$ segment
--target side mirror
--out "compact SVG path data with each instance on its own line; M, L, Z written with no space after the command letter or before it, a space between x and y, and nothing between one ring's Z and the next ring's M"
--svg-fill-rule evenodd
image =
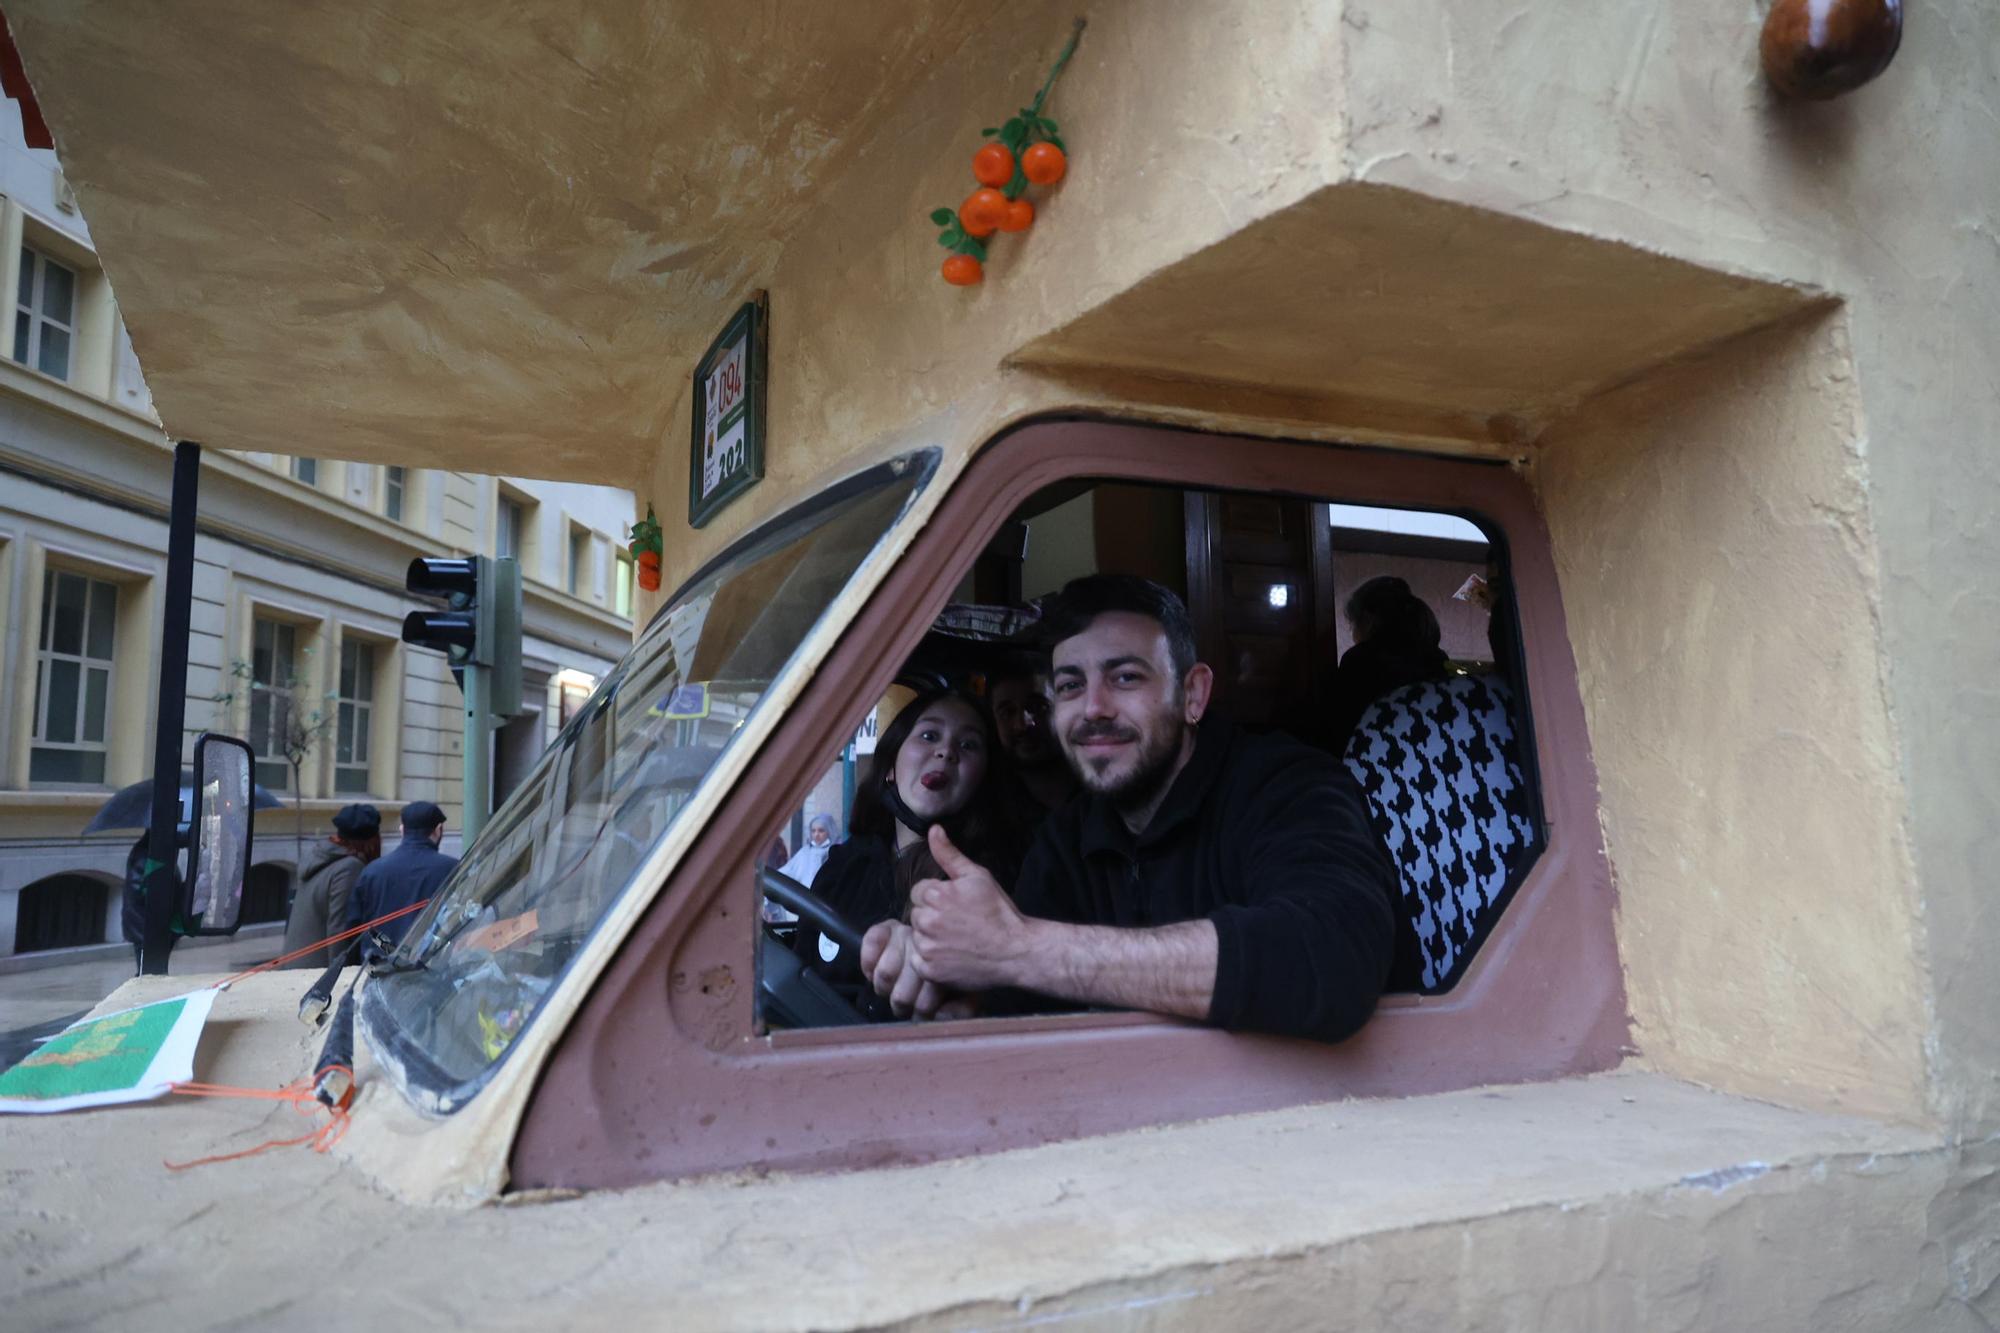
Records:
M189 830L188 867L181 913L194 935L233 935L239 927L245 881L251 864L253 824L253 753L245 740L205 732L195 741Z

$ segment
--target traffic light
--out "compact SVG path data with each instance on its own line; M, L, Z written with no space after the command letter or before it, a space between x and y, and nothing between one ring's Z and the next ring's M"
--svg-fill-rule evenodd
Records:
M521 712L521 587L518 563L514 558L470 557L421 557L410 562L405 588L415 595L444 602L445 610L412 611L405 619L401 638L408 643L445 652L465 697L463 828L468 841L477 834L488 812L490 784L490 733L502 720Z
M469 664L490 668L490 714L501 719L521 712L521 588L518 562L513 558L466 557L425 557L412 560L406 575L406 589L414 595L443 601L443 611L415 611L406 615L401 636L404 642L445 652L456 673Z
M490 603L482 607L480 597L484 557L427 557L411 560L406 577L406 590L413 594L446 602L445 611L415 611L406 616L401 636L404 642L445 652L455 667L480 658L482 619L491 621Z

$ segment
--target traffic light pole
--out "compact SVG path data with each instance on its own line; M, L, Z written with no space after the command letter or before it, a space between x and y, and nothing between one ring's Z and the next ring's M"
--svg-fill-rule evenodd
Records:
M462 843L468 848L484 825L491 807L491 757L492 720L490 713L490 667L469 662L463 669L462 680L464 710Z

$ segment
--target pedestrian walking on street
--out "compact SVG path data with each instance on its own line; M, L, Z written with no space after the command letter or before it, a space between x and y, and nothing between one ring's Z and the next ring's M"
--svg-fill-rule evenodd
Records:
M430 898L459 861L438 851L445 824L445 814L439 806L426 800L406 804L401 814L402 840L396 848L362 870L350 899L347 925L356 926ZM400 941L416 917L412 914L380 926L377 932L393 944Z
M299 886L291 904L283 950L288 955L347 929L350 896L364 867L382 857L379 810L371 804L349 804L333 815L333 833L309 853L301 869ZM325 968L330 958L329 948L323 946L288 963L291 968Z

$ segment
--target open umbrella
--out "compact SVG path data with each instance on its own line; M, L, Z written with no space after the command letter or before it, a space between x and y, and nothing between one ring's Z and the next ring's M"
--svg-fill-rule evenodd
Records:
M108 799L82 831L85 835L99 832L145 828L150 825L152 805L152 780L148 778L120 789ZM179 822L185 826L192 804L193 772L184 768L181 777ZM283 803L263 786L256 785L253 794L253 809L282 808Z

